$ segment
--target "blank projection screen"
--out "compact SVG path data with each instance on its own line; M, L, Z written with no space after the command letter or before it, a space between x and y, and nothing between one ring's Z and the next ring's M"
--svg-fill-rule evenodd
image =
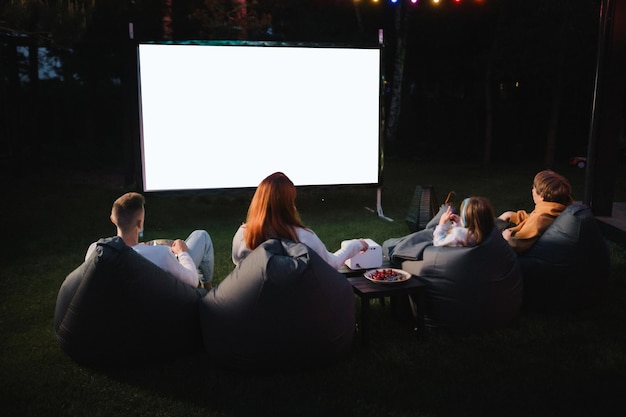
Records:
M283 171L297 186L379 184L381 107L381 48L318 47L280 45L138 44L141 150L144 191L215 189L256 187L263 178L276 171Z

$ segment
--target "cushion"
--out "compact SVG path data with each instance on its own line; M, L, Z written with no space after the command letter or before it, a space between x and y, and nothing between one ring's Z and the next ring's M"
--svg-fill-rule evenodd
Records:
M404 261L401 268L418 276L418 279L425 283L425 289L419 303L424 315L424 322L427 327L442 328L461 333L484 331L507 325L518 316L522 302L523 290L523 282L516 255L495 227L491 234L479 245L472 247L442 247L428 246L423 253L423 261Z
M327 364L344 357L351 349L355 325L354 297L352 287L344 276L332 268L316 253L305 245L285 240L270 239L249 254L222 282L203 297L200 310L203 336L208 354L224 367L248 371L271 370L297 370Z
M524 307L529 310L559 312L580 310L595 305L608 287L610 274L610 254L599 227L589 207L582 204L572 204L561 213L538 240L529 251L519 256L525 287Z
M192 288L161 269L124 244L120 237L99 240L94 254L66 277L58 293L54 321L54 329L62 350L78 363L96 366L110 366L171 359L181 356L202 352L202 340L199 324L198 305L204 290Z

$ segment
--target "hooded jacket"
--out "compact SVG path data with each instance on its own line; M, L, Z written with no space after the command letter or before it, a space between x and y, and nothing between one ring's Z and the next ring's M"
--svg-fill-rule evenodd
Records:
M516 253L522 253L530 249L543 233L552 223L557 216L566 208L566 205L560 203L543 201L537 204L532 212L528 214L525 210L520 210L512 214L509 221L517 226L508 229L512 232L509 243Z

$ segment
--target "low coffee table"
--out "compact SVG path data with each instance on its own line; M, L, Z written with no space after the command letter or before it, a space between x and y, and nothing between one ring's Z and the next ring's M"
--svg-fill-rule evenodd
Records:
M387 297L406 295L419 295L424 288L424 284L418 280L414 276L406 281L398 283L375 283L364 277L365 270L352 270L346 266L342 266L339 270L348 280L352 286L355 294L361 298L360 325L361 341L366 347L369 343L369 308L371 300L377 298L383 299ZM420 331L423 324L422 320L416 319L416 328Z

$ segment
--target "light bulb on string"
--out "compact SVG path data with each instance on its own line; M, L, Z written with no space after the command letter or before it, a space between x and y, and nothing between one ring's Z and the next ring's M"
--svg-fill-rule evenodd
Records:
M410 0L410 3L414 5L418 4L419 0ZM390 0L390 3L392 4L396 4L400 1L398 0ZM376 3L379 1L377 0L371 0Z

